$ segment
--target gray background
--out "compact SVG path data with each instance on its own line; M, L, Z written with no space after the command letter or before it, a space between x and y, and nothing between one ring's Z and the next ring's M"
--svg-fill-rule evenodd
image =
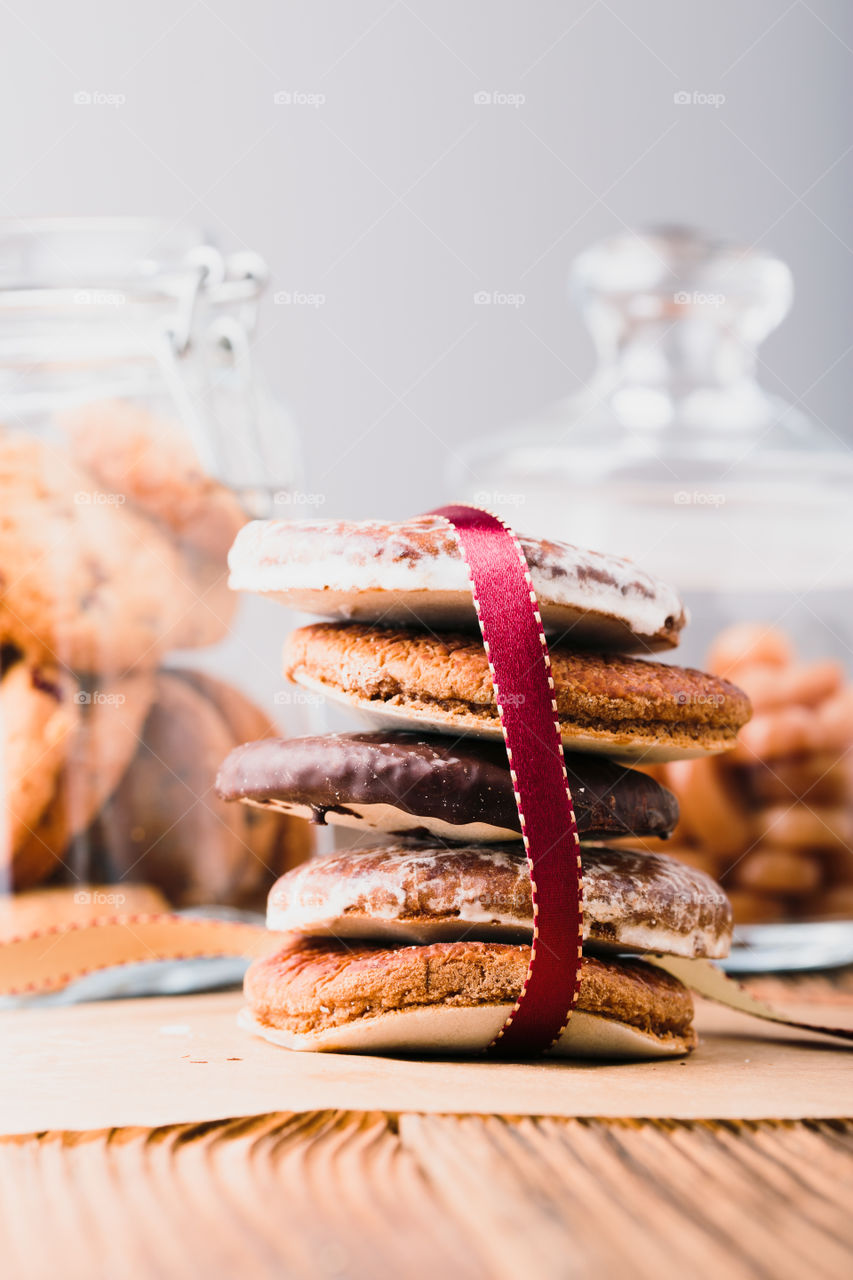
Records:
M322 306L266 304L257 350L271 384L290 404L305 439L308 490L323 495L325 514L400 514L447 497L443 481L448 454L460 441L509 423L581 385L591 370L591 346L564 293L567 264L584 245L623 226L682 220L776 250L794 269L798 290L795 313L762 350L764 381L839 432L849 430L851 235L845 214L852 165L853 6L846 0L688 0L533 0L244 0L239 4L149 0L145 4L4 0L0 8L0 105L3 115L0 215L158 213L201 223L227 248L256 247L272 265L276 289L326 297ZM477 290L524 293L523 307L475 307ZM678 90L726 96L722 106L673 104ZM476 105L477 91L525 96L522 105ZM74 105L80 91L124 97L121 105ZM325 100L275 105L276 92Z

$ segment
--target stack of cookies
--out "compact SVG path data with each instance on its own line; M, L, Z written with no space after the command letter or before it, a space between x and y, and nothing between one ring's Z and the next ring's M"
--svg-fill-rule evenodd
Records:
M484 1047L498 1033L520 992L528 965L533 915L528 871L489 667L477 626L467 574L451 530L438 517L421 517L403 524L259 521L242 529L230 554L231 586L277 597L287 604L338 619L301 628L285 644L284 667L290 680L360 714L368 731L243 744L225 759L216 785L224 799L371 833L373 847L343 849L291 871L272 887L267 925L285 936L275 954L252 965L246 977L247 1025L274 1042L298 1049L467 1053ZM643 953L721 958L728 950L732 917L726 896L708 875L659 854L610 850L604 842L630 835L655 838L669 835L679 816L673 794L631 763L707 755L730 748L750 713L746 695L723 679L625 654L674 647L686 619L676 594L628 562L561 544L521 538L550 643L557 715L582 846L585 938L579 1002L555 1050L572 1056L653 1057L686 1053L694 1044L691 995L677 980L642 959Z
M225 555L246 516L233 492L204 473L181 428L130 402L104 401L80 407L51 423L52 434L0 430L0 890L27 891L51 883L41 924L56 923L63 880L72 904L83 906L94 887L122 883L121 906L140 900L127 882L161 891L163 904L262 901L274 875L308 849L296 823L287 832L257 814L248 822L209 794L216 765L231 745L275 732L268 718L229 685L188 670L163 667L167 654L214 644L226 636L236 603L226 584Z

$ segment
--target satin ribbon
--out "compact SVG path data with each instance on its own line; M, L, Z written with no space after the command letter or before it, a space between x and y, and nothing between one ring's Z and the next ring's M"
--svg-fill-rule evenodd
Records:
M267 954L281 943L281 936L252 923L186 917L160 913L104 916L81 924L66 924L29 933L0 943L0 996L29 995L58 989L93 972L140 962L209 958L231 956L250 959Z
M582 888L579 837L564 761L548 650L538 605L523 550L513 532L490 512L462 505L450 505L429 513L443 518L453 530L469 572L473 599L488 661L512 779L530 874L533 906L533 936L527 973L520 997L491 1048L507 1055L527 1056L544 1052L559 1036L574 1009L579 989L582 942Z

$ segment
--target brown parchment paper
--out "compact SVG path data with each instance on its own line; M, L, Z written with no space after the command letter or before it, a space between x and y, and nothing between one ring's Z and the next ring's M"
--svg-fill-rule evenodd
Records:
M853 1052L816 1036L764 1024L735 1012L700 1002L696 1010L702 1045L689 1059L625 1065L556 1062L506 1063L483 1060L420 1060L295 1053L270 1045L235 1026L242 998L238 992L208 995L116 1001L53 1009L8 1011L0 1014L0 1134L21 1134L53 1129L87 1130L130 1125L152 1127L282 1111L328 1109L668 1118L832 1118L853 1116Z

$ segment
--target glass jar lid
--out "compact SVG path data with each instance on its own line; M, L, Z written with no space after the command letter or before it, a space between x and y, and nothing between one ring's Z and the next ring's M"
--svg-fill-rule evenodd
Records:
M267 265L257 253L245 251L226 256L197 229L156 219L122 218L0 220L0 362L77 352L91 345L116 356L145 344L152 334L169 334L178 355L190 344L197 312L218 313L238 309L241 325L253 329L257 304L268 279Z

